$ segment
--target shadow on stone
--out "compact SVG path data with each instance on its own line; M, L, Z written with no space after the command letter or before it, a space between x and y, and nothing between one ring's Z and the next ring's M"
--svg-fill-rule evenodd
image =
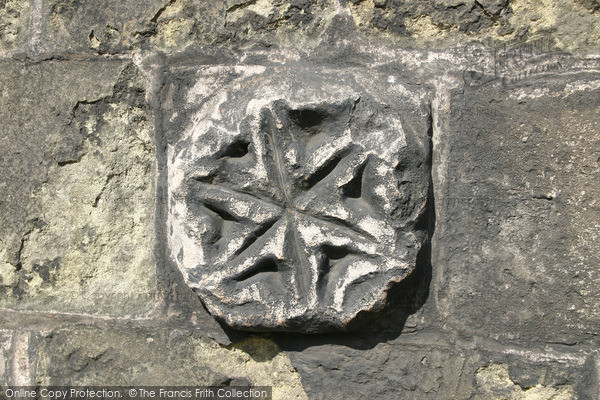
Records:
M408 276L390 288L387 298L387 305L377 312L362 312L348 325L346 330L318 334L274 333L272 337L283 351L300 351L308 347L321 345L336 344L344 345L355 349L366 350L374 347L379 343L395 339L404 332L407 319L421 309L425 304L429 296L429 290L432 277L431 250L431 241L436 227L435 214L435 202L431 172L432 152L432 144L431 140L433 124L430 120L429 143L430 153L427 161L430 173L426 210L416 224L414 229L425 233L426 237L417 256L415 270Z
M270 360L279 353L278 345L282 350L299 351L308 347L329 344L341 344L356 349L369 349L378 344L398 337L404 330L407 319L423 307L429 296L429 288L432 276L431 255L431 238L434 232L435 223L434 200L432 184L430 184L427 203L427 210L417 224L416 229L425 233L426 237L417 256L415 271L389 289L387 299L387 305L379 312L362 312L343 330L333 330L328 332L312 333L241 331L232 328L217 318L213 320L219 327L220 334L226 336L228 340L220 339L214 335L208 335L230 348L237 348L245 352L258 362ZM266 339L274 340L277 346L273 345L272 351L266 351L263 345L257 352L256 340L261 341ZM192 290L189 294L195 299L191 304L202 305L204 318L213 319L206 307ZM173 267L173 272L179 279L175 278L181 290L188 291L179 272Z
M389 289L385 306L379 311L373 312L363 311L343 330L332 328L330 332L310 333L297 333L270 331L265 332L255 331L240 331L232 328L218 318L213 318L196 294L188 290L179 271L173 265L171 270L175 275L175 280L179 290L188 293L175 301L184 315L190 312L201 303L204 312L201 313L203 320L213 320L212 324L205 323L210 326L211 336L224 345L235 347L247 353L257 361L268 360L277 354L277 349L267 355L264 351L256 352L249 344L262 339L274 340L282 350L297 351L313 346L332 344L340 344L356 349L370 349L382 342L392 340L408 330L405 325L409 317L419 311L427 301L432 277L431 252L431 240L435 227L435 203L431 173L431 138L430 141L430 153L427 159L430 177L425 211L415 223L413 228L415 232L421 232L425 237L416 259L416 266L412 273ZM193 301L188 301L191 294ZM430 127L429 138L432 133ZM419 327L410 327L411 330Z
M435 226L434 199L432 186L430 184L427 211L420 220L421 227L417 227L425 230L427 238L424 242L418 255L416 268L410 275L395 285L388 291L387 306L378 312L361 312L344 331L327 332L318 334L278 333L269 334L270 338L274 340L283 351L301 351L309 347L335 344L347 346L354 349L363 350L371 349L379 343L395 339L405 330L405 324L408 318L423 307L429 296L429 288L432 277L431 254L431 239L433 235Z

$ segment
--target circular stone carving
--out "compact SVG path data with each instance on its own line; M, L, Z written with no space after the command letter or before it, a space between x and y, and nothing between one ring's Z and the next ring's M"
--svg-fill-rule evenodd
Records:
M173 258L190 286L194 288L212 314L235 328L255 330L282 330L312 332L343 328L362 311L375 311L384 306L388 289L412 272L425 234L417 225L425 210L429 185L429 109L422 94L399 84L392 77L380 76L371 71L335 71L323 69L238 67L229 71L220 71L217 75L229 74L230 82L211 92L210 73L202 77L187 98L197 102L197 93L203 93L203 105L192 117L183 138L168 150L169 185L168 224L169 247Z

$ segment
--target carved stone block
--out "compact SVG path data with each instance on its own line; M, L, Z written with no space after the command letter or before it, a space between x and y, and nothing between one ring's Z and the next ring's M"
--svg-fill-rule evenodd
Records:
M190 286L195 289L212 314L237 329L315 332L344 327L363 311L376 311L385 306L388 289L408 276L415 268L417 255L426 236L423 220L429 188L430 114L424 91L397 81L395 77L365 69L334 70L321 67L246 67L209 67L196 70L196 83L183 96L189 110L200 104L187 118L187 126L167 151L169 197L167 231L170 253Z

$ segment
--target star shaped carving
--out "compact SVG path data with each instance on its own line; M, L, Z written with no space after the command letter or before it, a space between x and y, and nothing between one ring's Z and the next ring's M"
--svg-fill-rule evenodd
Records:
M235 327L265 329L285 328L308 331L344 326L361 310L375 308L384 303L386 291L392 283L401 280L415 268L411 259L420 239L407 230L406 210L412 193L400 184L408 176L398 155L407 147L405 134L398 117L384 113L354 90L324 99L319 96L305 96L299 100L283 96L249 103L244 115L229 121L224 117L204 120L194 140L204 146L201 151L182 148L178 156L187 159L187 167L176 196L185 207L185 219L194 227L189 234L201 248L192 267L185 270L187 281L197 290L210 311ZM178 255L182 261L187 251L183 245Z

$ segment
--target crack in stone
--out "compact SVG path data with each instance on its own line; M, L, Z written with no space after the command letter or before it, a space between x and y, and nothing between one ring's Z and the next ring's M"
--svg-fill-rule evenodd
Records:
M239 3L233 5L226 10L227 13L230 13L236 11L236 10L245 8L254 4L258 1L256 0L249 0L247 1L246 1Z

